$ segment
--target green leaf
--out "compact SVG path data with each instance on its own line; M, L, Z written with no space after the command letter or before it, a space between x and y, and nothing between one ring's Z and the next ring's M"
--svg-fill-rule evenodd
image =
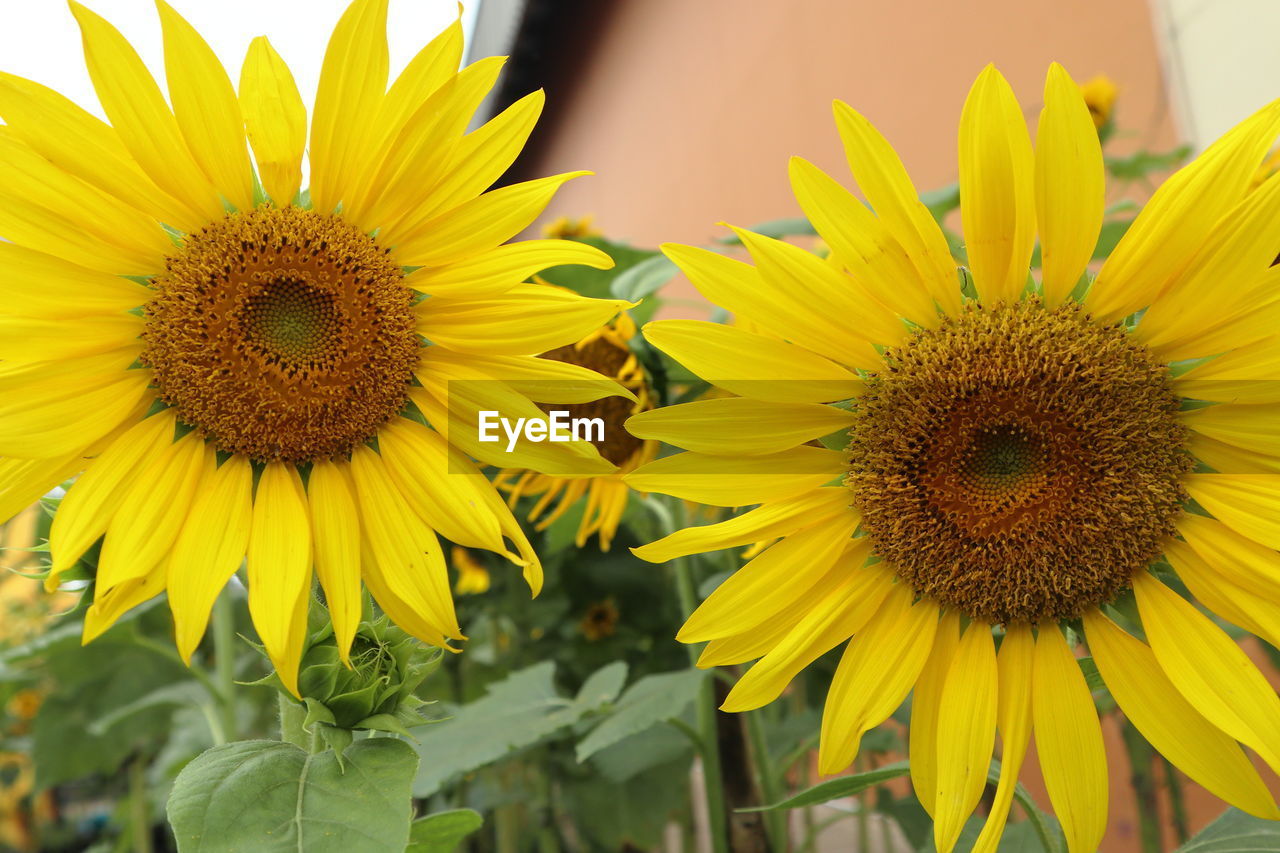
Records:
M675 264L664 255L659 254L642 261L626 270L614 278L611 287L612 294L617 298L635 302L650 296L671 280L679 271Z
M812 224L804 217L794 217L766 221L748 227L747 230L766 237L781 238L789 236L816 236L817 233ZM741 245L741 240L735 235L719 238L718 242L725 245Z
M272 741L246 741L217 746L200 755L178 774L166 810L181 853L348 853L404 853L410 839L411 785L418 758L405 742L389 738L372 738L356 742L343 756L345 772L332 751L312 755L290 744Z
M566 785L564 793L568 812L575 816L588 843L584 849L597 850L653 850L662 844L664 832L672 819L688 808L689 761L684 757L677 761L651 768L621 783L613 783L595 776L572 781Z
M585 715L614 700L625 679L625 666L619 663L612 664L593 674L574 700L560 696L554 685L555 666L551 661L546 661L513 673L503 680L489 686L487 694L479 700L458 708L453 718L412 730L418 739L416 748L422 760L414 786L414 796L422 798L429 797L454 777L494 762L537 743L553 734L578 722Z
M430 815L414 821L410 830L410 844L404 853L451 853L456 850L464 838L479 829L483 824L483 817L478 813L469 809L458 809Z
M1230 808L1203 830L1179 848L1174 853L1256 853L1280 849L1280 823L1253 817L1236 809Z
M708 671L693 669L646 676L627 689L610 715L577 745L576 756L579 763L584 761L602 749L656 725L680 716L693 701Z

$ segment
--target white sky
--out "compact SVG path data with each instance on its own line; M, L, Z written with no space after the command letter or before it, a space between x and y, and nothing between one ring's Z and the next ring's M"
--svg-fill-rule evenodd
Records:
M289 65L310 112L327 39L349 0L168 0L205 38L222 61L234 84L250 40L264 34ZM104 119L86 71L78 28L66 3L59 0L0 0L0 70L22 76L55 89ZM388 27L392 78L424 44L452 21L457 9L456 0L391 0ZM162 39L157 13L153 0L83 0L85 5L112 23L129 39L164 88ZM479 0L471 0L464 14L464 28L469 41Z

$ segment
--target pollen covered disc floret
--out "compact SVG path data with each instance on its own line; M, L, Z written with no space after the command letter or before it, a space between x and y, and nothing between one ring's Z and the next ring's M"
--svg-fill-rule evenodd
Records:
M411 309L414 292L403 284L403 272L374 240L337 216L302 209L265 207L231 215L187 237L181 248L168 258L165 272L154 279L156 295L147 306L142 362L152 369L162 399L176 409L180 420L205 432L221 450L261 460L307 461L345 454L403 408L421 347Z
M885 367L870 376L850 431L851 467L847 482L875 549L915 591L955 607L972 618L1000 623L1068 620L1115 596L1160 553L1187 496L1180 483L1192 464L1167 370L1120 328L1099 326L1074 302L1053 310L1031 300L989 307L973 304L935 329L916 331L900 346L885 352Z

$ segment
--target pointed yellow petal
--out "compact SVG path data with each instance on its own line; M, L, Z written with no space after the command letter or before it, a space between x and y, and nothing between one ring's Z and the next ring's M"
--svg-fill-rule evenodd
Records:
M82 450L71 454L44 459L20 459L6 458L0 459L0 524L5 523L37 501L53 489L82 470L87 463Z
M376 115L387 87L389 59L386 35L387 0L355 0L347 9L337 24L326 49L315 99L310 148L311 174L311 196L314 208L322 212L331 212L351 189L364 167L364 159L369 156L370 119Z
M224 211L216 191L194 160L175 119L153 78L133 48L112 24L72 0L69 4L82 32L86 64L102 107L125 146L138 164L156 184L209 221L220 219Z
M302 161L307 138L306 109L289 68L264 36L251 41L241 73L239 102L247 133L265 192L280 207L290 205L299 191L302 179Z
M636 395L616 381L586 367L529 355L491 355L457 352L438 346L428 348L422 357L420 370L429 373L439 365L446 364L453 370L470 368L505 383L516 392L536 402L569 404L589 402L610 396L621 396L633 402L637 400Z
M1062 825L1070 853L1095 853L1106 829L1108 784L1105 750L1093 699L1077 661L1057 626L1047 626L1039 632L1035 646L1032 682L1032 711L1036 745L1041 768L1054 810Z
M1180 693L1211 723L1231 737L1251 747L1274 769L1280 766L1280 700L1263 676L1234 641L1193 606L1152 576L1143 573L1136 577L1134 585L1144 630L1161 668Z
M934 325L938 316L932 295L905 251L895 240L887 224L875 216L864 203L816 166L800 157L793 157L788 165L792 189L801 207L820 235L830 246L835 258L848 272L853 281L844 283L843 289L860 301L859 326L866 326L865 334L876 342L893 343L904 337L905 329L898 317L906 317L919 324ZM953 273L950 287L959 296L958 280Z
M413 113L434 93L459 71L463 53L463 28L459 17L421 49L405 67L388 90L381 104L378 123L383 130L383 145L398 132Z
M627 431L639 438L661 441L696 452L718 455L760 455L780 452L848 428L855 419L849 411L829 406L810 403L773 403L738 397L703 400L643 412L628 419L625 424Z
M858 394L862 386L857 375L818 354L780 339L755 334L733 326L698 320L664 320L645 324L644 335L649 342L708 382L735 393L755 399L776 402L828 402L850 399Z
M1179 418L1189 427L1196 432L1237 447L1268 455L1280 455L1280 437L1275 428L1275 424L1280 421L1280 403L1265 404L1222 404L1179 412ZM1224 473L1242 473L1235 470Z
M404 284L432 296L463 298L480 298L498 296L527 281L532 275L546 268L562 265L584 265L599 269L611 269L614 264L613 259L600 250L585 243L569 240L550 239L522 241L504 245L445 266L420 269L405 277Z
M744 674L730 692L721 707L723 711L736 712L759 708L779 697L797 674L816 659L863 628L874 614L893 585L893 575L876 566L853 570L846 569L844 576L829 588L790 629L778 644Z
M846 453L808 446L800 446L784 452L766 455L735 458L694 453L681 453L661 458L642 466L623 478L632 488L642 492L656 492L710 505L730 507L751 505L793 497L826 484L847 470Z
M1037 130L1035 157L1036 208L1042 251L1042 271L1044 296L1048 305L1057 305L1069 295L1084 272L1096 246L1104 215L1105 175L1101 148L1096 129L1078 86L1060 64L1052 63L1047 76L1044 91L1045 104Z
M838 515L857 513L850 507L848 490L843 487L835 486L810 490L790 498L776 500L723 522L684 528L651 543L631 549L636 556L653 563L664 563L679 557L734 547L785 536Z
M246 147L244 123L234 88L223 66L207 43L194 28L163 0L157 0L163 33L166 77L175 118L188 148L215 188L238 209L247 210L253 207L253 175Z
M404 418L397 418L385 425L379 434L379 449L388 472L406 501L427 525L456 544L503 553L505 549L498 519L490 510L484 492L493 492L493 485L460 451L449 446L439 434L428 427Z
M1280 476L1248 474L1195 474L1185 477L1184 483L1190 496L1232 529L1270 548L1280 548Z
M381 458L369 447L359 447L353 452L350 469L355 483L365 540L382 576L391 592L416 610L440 633L455 639L462 639L454 608L443 551L433 531L412 513L391 479Z
M967 254L977 290L985 302L1016 300L1026 285L1035 237L1035 174L1034 157L1026 123L1010 85L991 64L977 78L965 102L959 128L959 179L963 230Z
M0 389L0 455L27 458L41 458L69 453L82 448L111 432L136 410L140 401L148 394L149 374L142 370L115 370L91 366L83 371L77 370L77 362L55 362L49 368L42 364L27 376L16 377ZM125 359L136 357L131 351Z
M916 683L912 697L909 737L909 762L912 784L918 800L932 818L935 814L935 802L938 774L937 736L943 689L959 642L960 615L954 609L943 613L936 630L933 647Z
M421 301L415 309L418 319L418 332L432 342L459 352L482 354L535 355L575 341L601 326L619 312L632 305L624 300L590 298L544 285L520 284L503 294L485 298L433 298Z
M403 265L434 267L453 263L482 252L487 252L513 237L531 224L545 209L558 189L567 181L590 173L584 170L509 185L486 193L422 223L405 226L403 236L398 237L389 232L385 240L394 245L397 258Z
M8 130L57 167L160 221L189 232L205 223L203 217L159 188L139 167L111 127L60 94L36 83L0 72L0 116L5 120Z
M1184 542L1171 541L1166 544L1164 556L1196 600L1218 616L1273 644L1280 643L1280 612L1270 600L1260 597L1238 584L1229 576L1206 561Z
M1194 457L1214 471L1220 473L1243 474L1280 474L1280 457L1273 456L1222 442L1193 431L1184 446Z
M931 651L938 624L938 607L926 599L912 606L913 594L906 584L898 583L892 588L878 612L847 646L832 681L823 711L818 771L825 775L844 770L856 757L862 736L887 718L904 700L920 673Z
M10 243L0 243L0 301L12 312L26 317L50 319L77 319L86 315L122 312L141 306L154 294L150 289L122 277L101 273L54 256ZM51 281L57 281L57 287L49 287Z
M721 583L688 618L676 636L683 643L694 643L741 633L765 622L797 599L812 596L815 582L843 555L857 520L841 519L800 531L771 546ZM866 557L865 547L848 560L855 566L860 566Z
M1256 769L1234 741L1204 718L1170 681L1150 648L1123 630L1095 608L1084 616L1088 643L1099 671L1120 708L1139 731L1157 750L1191 778L1234 806L1256 816L1271 820L1280 819L1280 812Z
M306 635L306 606L311 596L312 539L306 496L298 472L292 464L272 461L263 468L254 497L250 535L247 547L247 567L250 615L264 647L285 687L296 696L301 647Z
M1185 512L1177 522L1178 531L1192 548L1217 569L1248 590L1265 599L1280 600L1280 553L1241 535L1219 521Z
M97 589L107 590L127 580L139 578L167 557L188 516L196 492L213 474L216 463L216 451L193 432L188 434L161 453L145 468L138 470L131 479L108 526L98 562Z
M1032 702L1031 698L1034 652L1034 639L1029 625L1007 626L998 659L998 722L1003 746L999 782L989 813L972 853L996 853L1012 803L1021 766L1024 760L1032 724Z
M233 455L203 481L175 543L168 564L168 598L174 621L176 645L180 655L188 662L204 634L215 600L242 563L247 549L252 513L253 472L247 457Z
M357 505L349 485L349 478L333 461L323 460L313 464L306 487L313 545L315 570L324 591L341 660L346 662L361 616L362 604L360 574L360 529Z
M1246 403L1271 403L1280 402L1280 356L1280 336L1271 335L1246 345L1239 346L1210 360L1201 363L1173 381L1174 390L1179 396L1206 401Z
M925 288L948 313L958 310L961 303L955 264L942 231L925 206L920 202L917 191L900 159L890 144L867 119L843 102L835 101L833 106L837 128L842 139L848 164L860 188L878 217L888 228L897 242L906 252Z
M56 588L58 575L70 568L91 545L105 532L128 483L173 443L175 422L172 414L168 410L139 422L113 442L95 459L67 492L54 516L49 536L52 564L46 587L51 591Z
M934 802L934 840L939 853L951 853L966 821L976 807L985 787L994 744L997 719L998 674L995 648L989 624L973 620L960 639L942 690L937 725L937 773Z
M100 592L85 613L81 643L87 644L109 629L125 613L164 591L167 577L167 561L163 561L141 577L131 579L105 592Z
M144 327L144 320L136 315L118 312L104 315L80 314L74 321L74 334L69 334L67 319L48 319L9 315L0 316L0 359L23 361L53 361L80 356L100 354L120 349L137 340Z
M1245 194L1265 153L1271 146L1280 127L1280 105L1273 104L1263 108L1224 135L1197 158L1165 181L1149 200L1102 267L1084 302L1098 322L1112 322L1154 303L1170 279L1202 247L1212 228Z

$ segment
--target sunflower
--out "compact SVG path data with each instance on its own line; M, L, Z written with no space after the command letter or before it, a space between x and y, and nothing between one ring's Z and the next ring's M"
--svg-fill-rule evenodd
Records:
M690 451L657 460L627 477L634 487L718 506L759 506L726 522L681 530L636 551L651 562L781 537L717 588L686 621L678 639L706 643L701 666L754 663L729 694L723 708L741 712L775 700L799 670L848 639L827 696L821 729L820 770L829 775L850 765L866 732L886 719L912 691L910 766L916 795L934 819L937 848L949 852L982 795L997 731L1003 741L1001 775L977 850L995 850L1032 732L1048 791L1072 851L1095 851L1105 830L1108 794L1103 740L1090 688L1076 657L1084 643L1119 707L1152 744L1207 789L1251 814L1276 819L1280 813L1239 742L1280 771L1280 698L1229 635L1185 596L1272 643L1280 642L1280 480L1279 387L1272 380L1280 363L1280 272L1268 269L1280 239L1280 179L1249 193L1249 181L1280 127L1280 107L1272 105L1238 126L1160 188L1092 280L1087 272L1104 217L1104 169L1097 135L1078 88L1058 64L1049 69L1035 147L1007 81L991 66L979 76L966 101L959 130L960 185L969 267L960 272L894 150L863 116L837 101L834 115L854 177L872 209L805 159L792 159L789 174L800 205L844 267L840 272L796 246L737 229L754 265L686 245L663 248L709 299L776 334L774 338L708 322L669 320L645 326L652 344L737 396L665 408L630 419L631 431ZM1029 273L1037 232L1043 261L1038 278ZM813 442L846 431L833 450Z
M567 477L514 469L502 470L494 482L509 494L509 504L513 509L522 496L537 496L527 519L537 522L536 530L546 529L582 499L587 501L575 537L576 546L582 548L593 534L597 536L601 550L608 550L627 506L630 488L621 478L657 456L659 442L640 439L619 428L625 418L652 408L652 397L644 368L628 344L637 331L633 320L625 313L570 346L559 347L542 355L544 359L579 366L610 377L634 396L630 399L611 397L559 407L573 418L600 418L604 425L604 439L594 442L602 456L617 467L616 472L592 476Z
M591 382L605 395L621 389L583 368L533 358L597 328L627 303L582 298L526 282L536 270L561 263L612 266L604 252L560 239L503 244L532 222L571 173L485 191L515 159L540 112L544 95L536 91L468 134L468 123L501 69L502 58L485 58L461 70L462 28L456 21L419 52L388 88L387 0L357 0L345 10L328 44L310 124L310 189L300 193L308 117L289 70L264 37L251 43L237 91L207 44L174 10L160 1L169 102L129 43L106 21L74 2L89 71L110 126L49 89L12 75L0 75L0 237L0 276L5 294L0 349L0 507L5 518L77 473L52 523L50 589L100 539L86 642L138 603L167 590L179 651L187 659L202 637L216 594L247 557L250 614L284 683L294 689L314 567L345 656L361 618L362 581L386 613L421 640L439 645L460 638L439 535L459 545L499 552L521 567L535 594L541 584L541 565L514 519L468 456L556 473L605 472L614 468L585 442L523 446L509 454L477 441L476 410L541 416L522 386L535 380Z

